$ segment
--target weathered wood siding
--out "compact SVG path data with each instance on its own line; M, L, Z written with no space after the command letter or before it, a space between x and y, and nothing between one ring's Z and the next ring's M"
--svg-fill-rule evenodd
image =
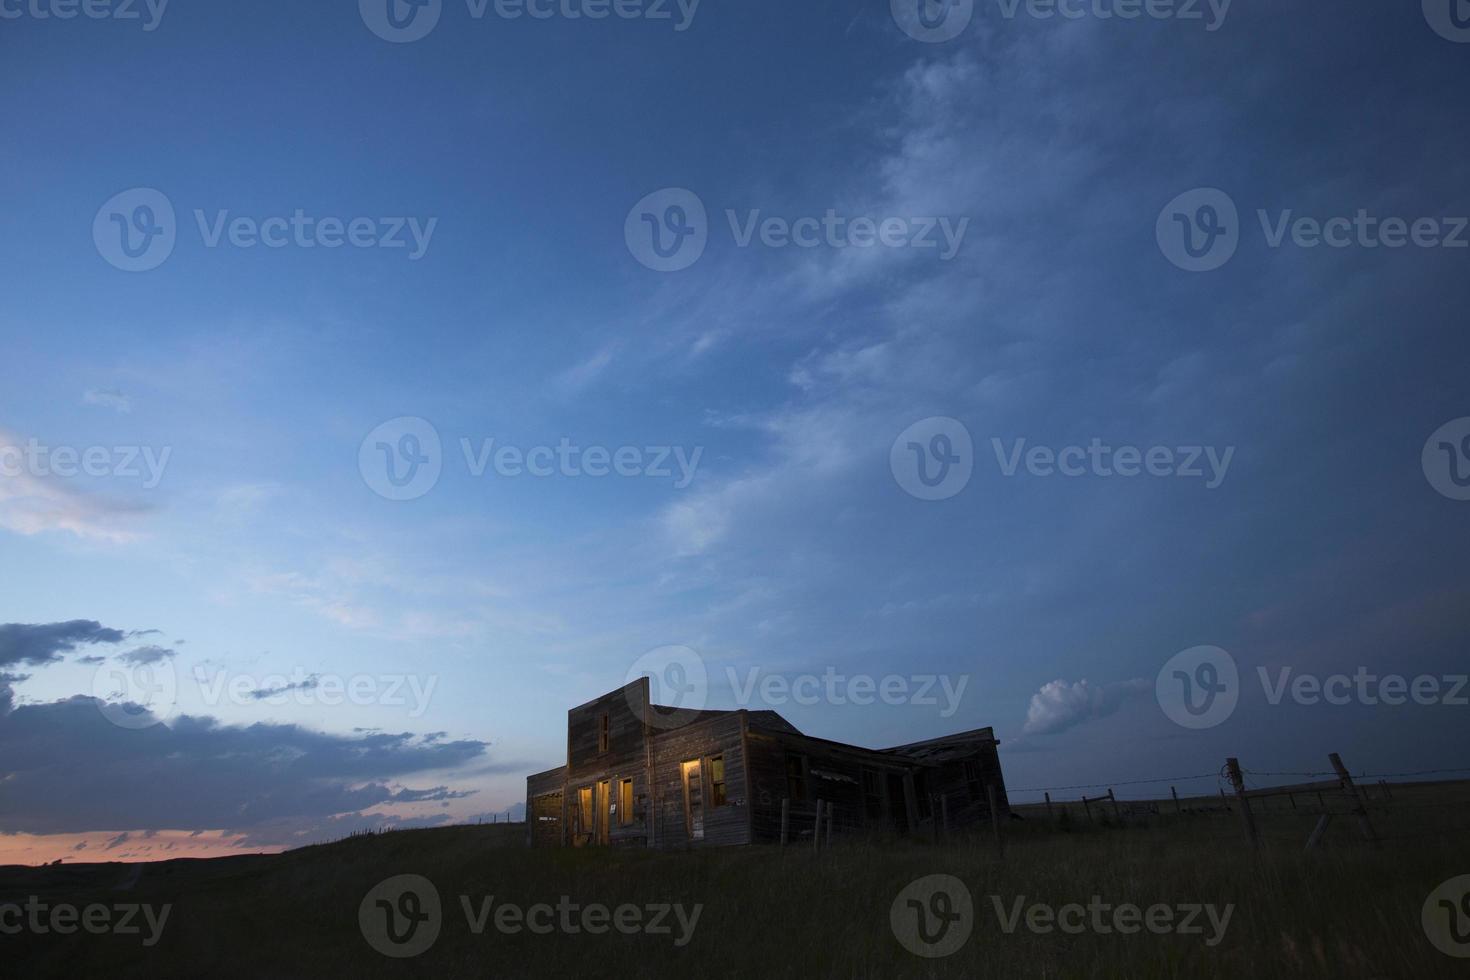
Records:
M740 844L749 843L749 807L744 750L744 711L721 716L668 731L655 731L651 741L654 769L654 843L660 846L680 846L693 843L686 830L681 762L699 760L704 798L703 845ZM726 803L718 807L711 804L709 759L720 755L724 761Z
M565 766L528 776L526 802L528 843L532 846L558 846L565 843L566 814L564 794Z

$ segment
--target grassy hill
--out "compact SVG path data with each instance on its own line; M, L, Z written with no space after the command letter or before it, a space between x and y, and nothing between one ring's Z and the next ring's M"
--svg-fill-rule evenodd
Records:
M144 935L0 935L5 976L244 977L400 976L839 977L1465 977L1467 962L1446 956L1430 944L1419 919L1426 897L1440 881L1470 871L1470 837L1428 827L1426 814L1459 813L1453 806L1416 809L1400 794L1401 810L1377 818L1397 838L1376 851L1353 839L1356 828L1341 820L1324 850L1305 856L1300 848L1312 821L1300 813L1265 817L1266 850L1255 860L1242 843L1238 816L1226 814L1154 819L1145 827L1074 826L1066 833L1036 818L1011 825L1003 857L986 834L944 845L898 841L839 842L817 857L804 846L679 852L525 849L523 825L475 826L387 833L272 855L167 862L0 869L0 901L172 905L156 946L144 947ZM477 936L459 896L477 916L486 898L522 907L560 902L701 907L684 944L674 916L670 933L500 932L491 916ZM1216 936L1203 916L1201 934L1030 931L1023 920L1009 933L1005 917L1032 904L1090 903L1095 895L1107 903L1232 906L1227 928ZM957 876L973 896L973 933L959 951L942 959L922 959L901 946L889 921L895 898L912 880L932 873ZM430 879L442 902L439 937L421 956L392 960L369 946L359 922L359 908L377 883L403 873Z

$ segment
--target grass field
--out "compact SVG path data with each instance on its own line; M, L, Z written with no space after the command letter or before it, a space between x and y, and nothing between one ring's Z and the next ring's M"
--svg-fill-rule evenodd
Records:
M369 976L872 977L1465 977L1470 963L1437 951L1421 926L1421 907L1437 884L1470 871L1470 791L1465 783L1396 789L1393 806L1372 815L1386 842L1377 851L1362 844L1354 821L1339 817L1321 851L1306 855L1301 846L1316 819L1310 812L1270 811L1260 817L1265 846L1257 858L1243 844L1238 814L1162 815L1123 827L1082 824L1063 831L1037 817L1009 823L1002 857L988 833L942 845L913 841L840 841L818 856L805 845L676 852L525 849L522 825L459 827L361 837L276 855L175 862L0 869L0 905L9 902L172 905L157 944L145 948L142 935L0 935L4 976L273 977ZM523 907L567 902L701 907L690 932L669 916L670 933L593 934L555 929L547 934L497 932L493 914L482 934L472 932L460 896L476 911L486 897ZM370 947L359 924L359 905L378 882L403 873L430 879L443 904L437 941L415 959L390 959ZM1201 913L1199 934L1123 933L1088 926L1078 933L1029 931L1023 917L1010 933L1002 923L1018 907L1093 902L1231 908L1223 934ZM956 876L973 896L973 931L959 951L938 960L918 957L899 944L889 910L908 883L933 873Z

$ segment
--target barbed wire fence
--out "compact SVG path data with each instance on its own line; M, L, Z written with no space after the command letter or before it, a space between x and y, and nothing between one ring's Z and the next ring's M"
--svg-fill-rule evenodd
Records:
M1470 785L1459 798L1439 799L1410 798L1426 787L1451 787L1470 780L1470 768L1440 768L1351 774L1336 753L1332 753L1330 770L1257 770L1244 768L1232 757L1217 771L1182 775L1006 789L1008 796L1042 793L1042 801L1011 802L1012 811L1045 812L1047 822L1067 824L1077 812L1089 823L1148 826L1152 818L1174 817L1181 819L1224 813L1239 814L1243 833L1218 836L1244 840L1253 851L1266 842L1294 844L1310 852L1322 846L1329 828L1337 818L1353 818L1366 845L1377 848L1391 842L1454 838L1470 832L1470 824L1458 823L1394 833L1398 814L1436 811L1451 815L1470 814ZM1118 800L1117 787L1169 786L1169 798ZM1292 816L1317 818L1309 834L1280 833L1280 824ZM1304 779L1318 782L1267 785L1261 780ZM1209 789L1201 793L1201 781L1214 781ZM1269 820L1270 826L1264 830L1258 817ZM1052 796L1080 792L1079 797ZM1100 796L1087 793L1106 789Z

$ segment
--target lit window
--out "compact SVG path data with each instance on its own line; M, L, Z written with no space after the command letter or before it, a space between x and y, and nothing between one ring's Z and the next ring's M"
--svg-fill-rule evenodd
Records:
M591 833L594 828L594 814L593 791L592 786L580 787L578 791L579 813L579 831L583 833Z
M720 806L726 804L725 769L722 755L710 758L711 798L711 806Z
M633 780L629 778L620 780L618 804L619 825L625 826L633 823Z

